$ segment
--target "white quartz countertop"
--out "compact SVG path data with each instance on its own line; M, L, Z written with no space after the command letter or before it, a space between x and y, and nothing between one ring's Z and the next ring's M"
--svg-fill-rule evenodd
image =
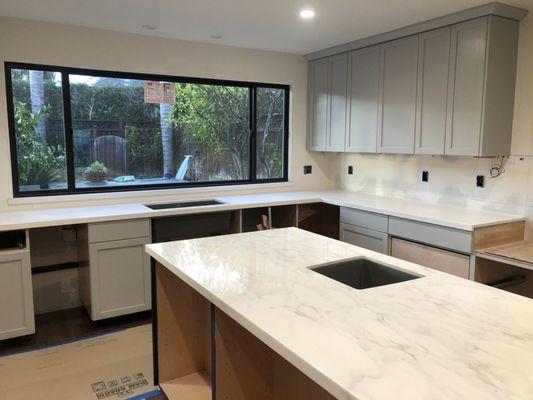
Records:
M96 222L118 220L211 212L267 206L316 202L324 201L331 204L359 209L458 229L470 231L477 227L526 219L516 215L425 203L419 201L377 196L346 191L303 191L301 192L282 192L220 197L212 197L224 203L219 205L190 207L174 209L152 210L143 204L150 204L191 201L177 198L173 200L166 198L164 202L153 200L143 203L130 203L99 206L41 209L37 210L0 212L0 231Z
M258 232L148 245L147 252L162 264L337 398L364 400L508 400L533 398L533 300L297 229L289 228ZM310 266L362 256L366 257L424 276L415 280L363 290L353 289L310 270Z

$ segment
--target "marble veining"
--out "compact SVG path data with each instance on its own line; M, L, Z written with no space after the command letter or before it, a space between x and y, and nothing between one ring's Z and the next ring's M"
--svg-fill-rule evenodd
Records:
M214 198L224 203L219 205L199 206L176 209L152 210L140 203L115 204L100 206L62 208L49 209L0 212L0 231L72 224L77 224L138 218L146 218L243 209L247 208L306 203L322 202L403 218L469 231L481 226L521 220L525 220L525 217L511 214L420 202L421 201L394 198L347 191L303 191L301 192L282 192L220 197ZM167 198L164 202L180 201L178 196L175 200ZM145 203L152 204L159 203L154 200Z
M442 400L446 399L491 400L533 399L533 300L482 285L364 249L293 228L148 245L147 252L183 280L339 399L376 400ZM363 256L424 276L420 279L364 290L356 290L311 271L310 266Z

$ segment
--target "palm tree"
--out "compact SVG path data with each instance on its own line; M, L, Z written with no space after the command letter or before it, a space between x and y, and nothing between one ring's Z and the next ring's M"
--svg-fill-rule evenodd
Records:
M168 179L173 177L174 166L173 164L174 160L173 159L172 132L172 125L170 119L172 109L172 105L168 104L160 103L160 115L161 135L163 154L163 172L164 178Z
M29 70L30 89L31 111L33 114L37 114L41 111L44 106L44 71ZM36 132L40 135L42 139L46 141L46 129L44 117L45 116L41 116L38 124L36 128Z

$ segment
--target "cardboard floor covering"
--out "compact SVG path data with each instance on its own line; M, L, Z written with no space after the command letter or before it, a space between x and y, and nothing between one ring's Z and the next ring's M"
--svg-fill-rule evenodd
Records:
M0 400L107 400L126 399L153 390L152 361L152 344L151 325L148 324L66 344L0 357Z

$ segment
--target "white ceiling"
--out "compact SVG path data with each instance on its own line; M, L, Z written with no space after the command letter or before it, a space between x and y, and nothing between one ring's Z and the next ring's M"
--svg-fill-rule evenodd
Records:
M0 0L0 15L114 30L163 37L293 53L304 54L444 15L489 2L485 0L209 0ZM298 14L302 8L312 8L317 12L314 20L302 20ZM533 0L511 0L506 3L533 10ZM145 24L152 24L160 27L154 31L147 31L141 27ZM223 35L222 39L216 40L209 38L212 34Z

